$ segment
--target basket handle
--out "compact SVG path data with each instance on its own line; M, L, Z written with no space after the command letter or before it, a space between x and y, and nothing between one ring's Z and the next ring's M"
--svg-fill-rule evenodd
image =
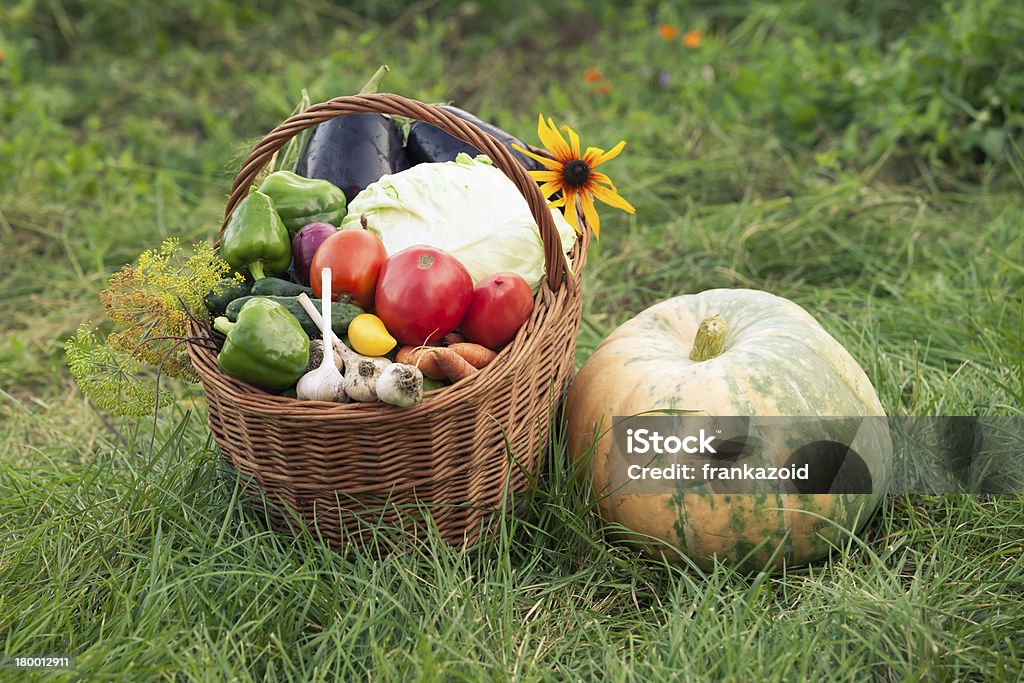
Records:
M394 94L381 93L339 97L311 106L304 111L290 117L265 136L254 148L242 165L232 187L220 231L222 234L230 215L239 202L245 197L259 172L288 140L303 130L337 117L357 113L378 113L395 115L426 122L475 147L488 156L497 168L510 179L525 199L538 226L544 249L547 284L552 291L558 291L568 270L560 239L549 208L538 186L525 169L502 144L476 126L442 109ZM575 278L565 278L573 291L576 286Z

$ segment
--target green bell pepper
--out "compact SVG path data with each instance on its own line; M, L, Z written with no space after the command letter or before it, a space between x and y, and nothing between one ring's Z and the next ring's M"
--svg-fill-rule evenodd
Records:
M269 196L289 233L293 234L307 224L314 222L325 222L339 227L346 214L347 203L344 192L338 187L326 180L305 178L289 171L278 171L268 175L261 185L259 191Z
M289 235L276 210L270 197L258 191L253 191L240 202L233 211L221 236L220 255L235 270L244 274L248 272L256 279L264 278L266 274L274 274L285 271L291 263L292 253Z
M224 372L236 378L275 392L279 392L295 384L306 372L309 355L309 338L297 320L284 306L266 299L253 298L243 307L234 323L223 317L215 318L214 328L227 336L216 363Z

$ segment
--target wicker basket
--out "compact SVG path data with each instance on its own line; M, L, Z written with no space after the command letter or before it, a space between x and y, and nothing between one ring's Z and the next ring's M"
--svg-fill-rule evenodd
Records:
M551 417L573 374L576 340L581 314L580 282L589 238L586 229L571 253L572 271L567 268L560 241L545 200L536 183L503 146L471 124L437 108L392 94L337 97L289 118L254 147L235 180L225 213L226 219L274 153L299 131L339 116L375 111L428 122L484 151L521 191L539 225L548 273L536 297L532 317L492 364L471 378L427 394L422 403L408 410L382 404L340 404L296 400L270 394L220 372L214 353L203 346L190 345L190 357L201 378L209 406L209 425L222 455L243 483L246 497L280 531L294 530L297 523L319 534L337 549L368 534L371 524L422 533L427 512L445 541L458 545L474 543L510 493L524 492L543 461ZM215 335L207 324L197 324L195 335L208 338Z

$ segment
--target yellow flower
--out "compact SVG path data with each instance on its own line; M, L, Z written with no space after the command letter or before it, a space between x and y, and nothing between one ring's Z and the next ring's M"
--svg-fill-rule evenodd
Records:
M569 126L563 126L569 137L568 144L550 117L546 123L542 114L538 121L538 135L542 143L555 159L550 159L513 145L518 150L543 164L547 170L530 171L530 175L541 184L540 190L546 198L558 192L563 193L560 198L550 203L550 207L562 207L566 219L579 234L578 215L578 206L582 207L583 214L589 227L593 230L595 237L599 238L599 219L594 203L595 198L611 206L634 214L635 208L619 195L610 177L593 169L619 155L625 145L625 141L621 141L608 151L589 146L582 155L579 137Z
M691 49L695 49L700 46L701 42L702 42L703 32L699 30L690 30L683 37L683 43L686 48Z

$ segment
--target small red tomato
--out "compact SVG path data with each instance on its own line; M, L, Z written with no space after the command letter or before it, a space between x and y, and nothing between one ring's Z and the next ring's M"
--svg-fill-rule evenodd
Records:
M322 285L322 268L331 267L332 299L351 302L368 312L373 306L377 279L382 266L387 259L386 249L380 239L373 233L364 229L349 229L335 233L322 242L315 252L310 267L310 286L317 297L321 297Z
M389 257L381 269L377 282L375 298L377 314L387 329L401 344L410 345L426 344L440 339L452 331L462 319L469 305L473 292L472 278L464 265L447 251L424 245L418 245L403 250Z
M475 342L493 350L498 350L511 341L517 332L529 317L533 310L534 296L527 282L518 274L511 272L502 272L481 280L475 287L470 305L460 327L462 333L468 341Z

